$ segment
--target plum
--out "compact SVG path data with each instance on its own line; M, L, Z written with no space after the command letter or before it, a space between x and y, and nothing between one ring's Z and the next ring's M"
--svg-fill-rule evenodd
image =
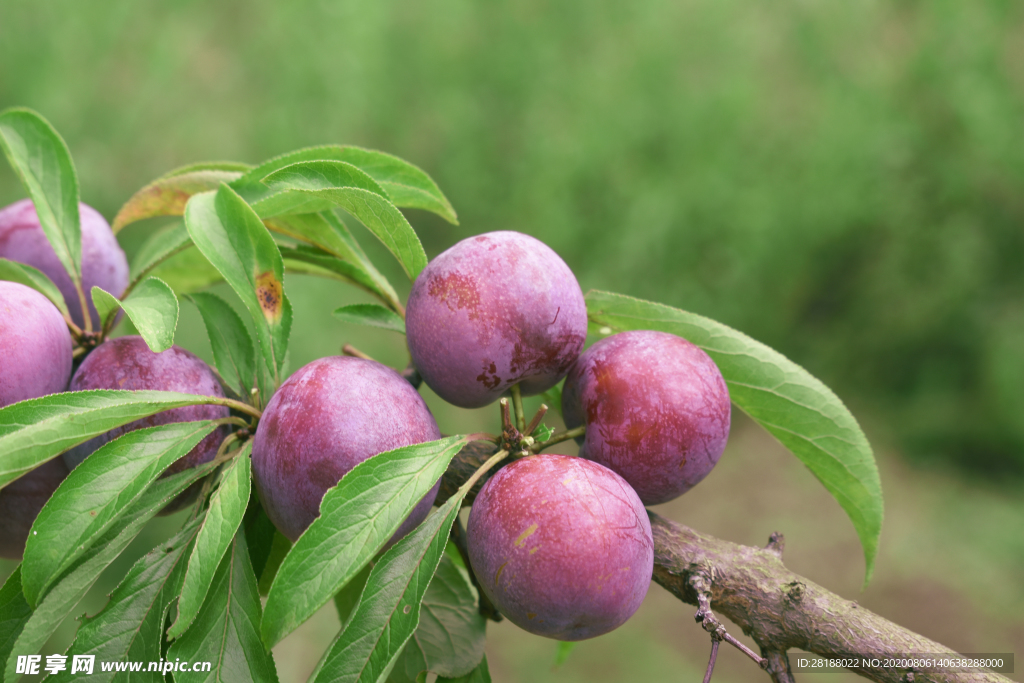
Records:
M17 560L21 559L30 529L41 509L68 474L68 469L61 458L56 458L47 462L10 483L0 491L0 557Z
M467 529L468 555L480 587L490 600L513 623L534 634L567 641L582 640L604 634L625 623L637 611L650 586L653 569L653 542L650 521L638 496L623 478L593 461L553 454L527 457L504 467L484 485L472 506Z
M59 288L64 297L73 321L80 327L84 324L80 301L71 278L60 262L40 226L34 205L30 199L23 199L0 210L0 257L30 265L45 273ZM117 297L121 296L128 285L129 271L128 262L109 225L100 213L83 203L79 203L82 237L82 279L94 329L98 329L101 322L91 300L91 288L96 285Z
M517 382L524 396L540 393L554 386L566 373L583 348L587 329L586 305L579 284L570 269L556 253L534 237L503 230L465 239L436 257L417 277L408 300L406 325L408 344L413 363L428 386L446 401L460 407L473 408L488 405Z
M44 296L35 290L19 283L0 281L0 407L28 399L64 391L71 375L72 363L72 340L66 322L56 307Z
M397 372L377 362L353 357L325 357L312 362L297 371L283 383L266 407L258 426L252 452L253 477L264 509L279 531L294 542L319 514L321 501L327 490L334 487L353 467L374 455L401 447L440 439L441 435L435 420L419 393ZM390 541L394 542L424 520L437 494L439 482L418 504Z
M74 391L102 389L169 391L224 398L223 390L211 368L199 358L175 345L161 353L153 353L140 336L127 336L106 341L90 353L72 377L70 389ZM210 405L197 405L168 410L114 429L72 449L64 454L65 463L73 469L99 447L119 436L135 429L180 422L228 418L229 410L226 406ZM228 430L222 426L206 437L194 448L170 467L165 474L176 473L212 460ZM170 512L186 503L191 496L186 496L171 504L164 512Z
M563 389L562 406L566 426L573 428L586 424L586 434L581 440L580 455L609 467L627 480L646 506L670 501L689 490L710 472L724 451L730 428L730 397L718 367L702 349L675 335L654 331L633 331L616 334L596 343L579 357L568 375Z

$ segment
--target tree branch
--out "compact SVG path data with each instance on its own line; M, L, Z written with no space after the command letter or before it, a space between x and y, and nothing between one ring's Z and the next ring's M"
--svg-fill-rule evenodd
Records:
M685 603L700 606L694 582L709 588L714 612L729 619L757 643L768 662L768 672L774 682L787 683L794 681L785 652L797 648L827 657L860 654L882 657L927 654L957 656L954 651L900 626L789 571L782 562L784 540L780 534L773 534L766 549L744 546L707 536L650 512L655 551L654 580ZM458 454L442 479L437 504L444 503L497 448L493 443L471 442ZM881 683L932 682L1013 683L996 673L950 673L936 674L854 669L855 673ZM465 506L472 502L483 483L483 478L465 499Z

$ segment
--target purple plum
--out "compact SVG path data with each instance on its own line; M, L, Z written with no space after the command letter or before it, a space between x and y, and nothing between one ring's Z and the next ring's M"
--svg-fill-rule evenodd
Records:
M42 508L68 474L68 469L61 458L56 458L47 462L10 483L0 491L0 542L0 557L16 560L21 560L26 541L31 527Z
M72 377L69 389L76 391L104 389L113 390L145 390L168 391L224 398L223 390L211 368L193 354L177 346L160 353L153 353L140 336L127 336L106 341L90 353ZM136 429L180 422L221 419L230 416L227 406L197 405L168 410L114 429L72 449L64 454L65 463L72 469L98 448L125 433ZM170 467L164 475L177 473L212 460L228 431L222 426L206 437L194 448ZM172 503L163 513L169 513L188 503L196 491L192 490Z
M71 374L72 364L72 340L65 320L51 301L37 291L19 283L0 281L0 407L28 399L65 391Z
M435 258L417 277L408 300L406 324L408 344L413 363L429 387L445 400L459 407L474 408L490 404L517 382L524 396L540 393L554 386L566 373L584 346L587 328L586 305L579 284L568 266L555 252L535 238L515 232L504 231L483 234L463 240Z
M318 516L323 495L357 464L377 454L405 446L437 440L441 435L435 420L419 393L397 372L377 362L353 357L327 357L316 360L300 369L284 382L268 404L258 426L252 452L253 477L263 506L268 516L282 534L295 541ZM395 542L425 519L439 490L439 481L414 509L390 541Z
M33 289L17 283L0 281L0 408L21 401L64 391L70 378L72 365L72 340L65 321L55 306L45 297ZM69 473L61 458L56 458L32 470L0 490L0 557L20 560L30 528L42 507Z
M702 349L675 335L654 331L632 331L614 335L600 341L583 353L570 371L563 388L562 407L566 425L571 429L586 424L586 435L581 441L580 455L609 467L627 480L646 505L663 503L680 496L705 478L718 461L725 448L730 428L730 397L718 367Z
M534 634L565 641L583 640L606 633L625 623L637 611L650 586L653 569L653 542L650 521L638 496L622 477L593 461L553 454L527 457L504 467L484 485L472 506L467 529L468 555L481 588L498 610L518 626Z
M80 327L84 324L80 301L71 278L60 262L40 226L34 205L30 199L23 199L0 210L0 257L30 265L45 273L59 288L64 297L73 321ZM82 235L82 270L83 286L90 311L94 329L98 329L101 321L91 299L91 287L96 286L119 298L128 285L129 273L128 262L109 225L100 213L81 202L79 206Z

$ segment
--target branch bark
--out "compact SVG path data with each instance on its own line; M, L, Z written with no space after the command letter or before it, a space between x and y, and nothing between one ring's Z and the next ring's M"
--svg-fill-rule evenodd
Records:
M830 658L854 653L881 657L926 654L957 656L956 652L896 624L788 570L782 562L783 537L774 533L765 549L744 546L708 536L649 512L655 548L654 580L686 604L699 605L692 581L696 576L711 577L711 606L718 615L728 618L756 642L769 662L768 673L774 681L793 682L786 651L796 648ZM855 673L880 683L939 682L946 683L1013 683L1007 678L995 673L930 673L852 669ZM442 480L437 504L443 503L497 449L492 443L472 442L455 458ZM482 479L463 503L469 506L483 483Z

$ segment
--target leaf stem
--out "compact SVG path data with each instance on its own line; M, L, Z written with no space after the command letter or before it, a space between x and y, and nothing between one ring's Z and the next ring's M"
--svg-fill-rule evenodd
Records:
M586 427L582 426L559 433L554 435L546 441L536 444L533 449L535 453L538 453L546 448L561 442L585 435Z
M84 333L89 333L93 332L92 325L91 313L89 309L85 293L82 285L80 272L78 278L74 280L73 285L74 283L77 292L82 312L83 312L84 328Z
M500 450L492 456L478 468L470 478L460 487L456 493L457 498L464 498L481 477L498 463L509 455L509 450Z
M523 433L527 436L532 436L533 432L537 429L545 416L549 408L546 404L542 404L528 426L527 426Z

